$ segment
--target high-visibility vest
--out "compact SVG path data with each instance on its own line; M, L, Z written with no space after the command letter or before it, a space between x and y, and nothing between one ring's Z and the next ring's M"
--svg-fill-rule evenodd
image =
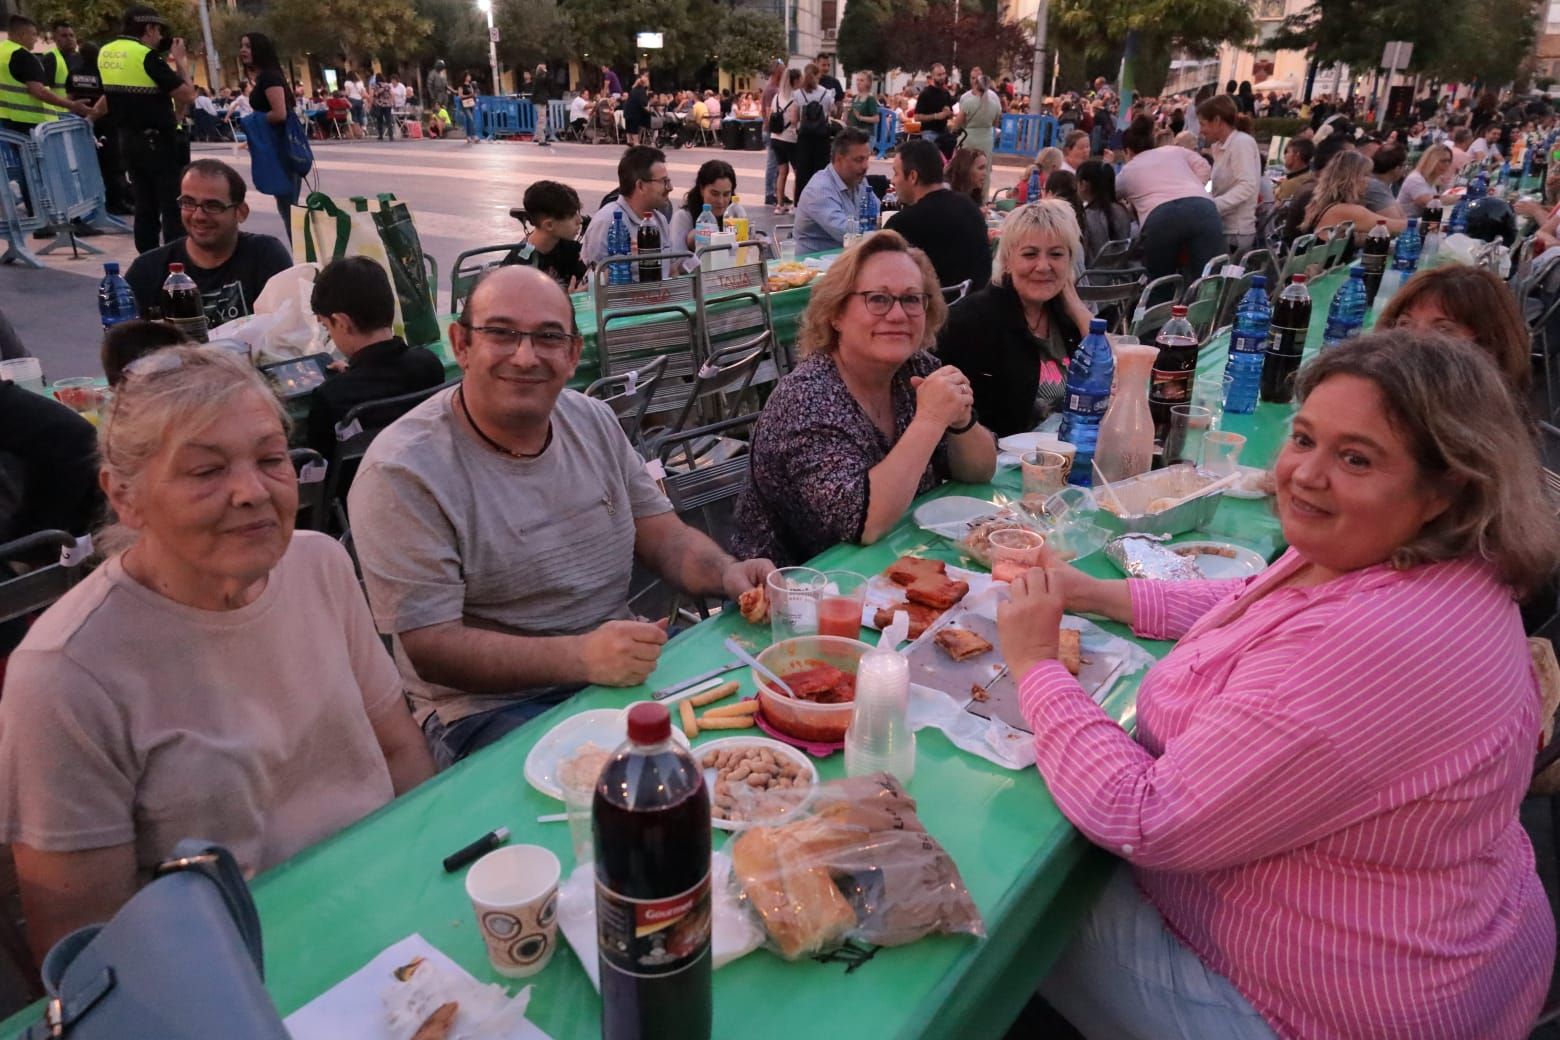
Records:
M22 124L33 125L44 123L56 118L58 111L29 94L25 84L12 76L9 65L14 54L25 49L16 43L8 40L0 43L0 119Z
M46 54L52 56L54 74L52 80L49 84L54 93L62 97L66 96L66 91L69 74L67 59L57 47L52 47ZM68 111L65 107L45 104L45 108L56 117L62 115Z
M164 91L145 70L145 58L152 50L136 38L122 36L101 47L98 64L102 88L109 101L110 114L114 112L113 102L116 95L162 95ZM168 103L172 111L171 98Z

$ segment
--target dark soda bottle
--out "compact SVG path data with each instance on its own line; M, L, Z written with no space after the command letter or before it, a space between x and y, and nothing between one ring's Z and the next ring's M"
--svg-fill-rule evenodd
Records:
M1443 206L1438 196L1433 196L1424 208L1421 227L1426 236L1433 232L1440 231L1443 217Z
M202 295L195 283L185 272L183 263L169 263L169 274L162 286L162 304L163 320L179 331L189 340L204 343L208 341L208 327Z
M1391 248L1391 236L1384 220L1378 220L1377 224L1367 235L1361 257L1361 265L1363 270L1367 297L1367 306L1372 304L1376 296L1386 268Z
M628 711L628 737L604 767L592 802L603 1040L708 1040L712 1032L711 845L710 803L703 776L690 754L671 740L670 715L662 703L635 703Z
M1313 302L1306 286L1306 275L1294 275L1292 283L1284 288L1274 308L1266 358L1262 369L1261 398L1265 402L1288 403L1293 397L1295 376L1299 369L1306 342Z
M637 252L642 255L659 252L662 248L660 228L650 219L646 219L639 227L637 233ZM640 282L659 281L662 277L662 266L660 260L640 260L638 264Z
M1160 330L1155 339L1159 352L1152 369L1149 394L1149 406L1154 425L1154 438L1156 445L1162 448L1170 423L1172 405L1190 404L1200 341L1187 317L1187 305L1172 305L1171 318Z

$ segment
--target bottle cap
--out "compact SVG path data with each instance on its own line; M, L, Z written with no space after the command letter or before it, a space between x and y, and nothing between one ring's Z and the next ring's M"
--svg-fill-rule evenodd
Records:
M183 273L184 269L184 265L179 262L174 262L169 264L169 273L172 274Z
M1184 318L1188 313L1188 306L1181 304L1173 304L1171 312L1173 318Z
M627 719L627 736L633 743L641 745L655 744L670 739L671 727L669 711L664 704L653 702L642 702L632 705L629 709Z
M1292 284L1301 285L1305 285L1308 280L1308 276L1304 274L1296 274L1292 276Z
M117 275L120 270L120 266L118 262L109 261L104 263L104 270L106 275Z
M1255 275L1252 280L1251 287L1254 288L1265 288L1267 284L1267 280L1265 275Z
M1089 334L1102 334L1106 331L1107 323L1104 319L1098 318L1094 318L1090 320Z

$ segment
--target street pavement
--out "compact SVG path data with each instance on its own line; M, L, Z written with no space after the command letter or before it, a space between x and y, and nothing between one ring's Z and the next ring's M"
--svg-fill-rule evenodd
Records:
M558 179L576 188L587 214L595 212L603 196L616 187L616 165L622 150L620 146L559 143L550 148L514 141L471 143L457 140L333 141L315 142L317 189L339 198L392 193L410 205L424 249L435 258L440 272L439 309L448 308L448 277L457 256L466 249L518 241L521 232L508 210L520 206L526 186L538 179ZM52 379L100 373L98 350L100 338L95 289L105 260L118 260L125 268L136 255L129 235L107 235L85 240L104 250L103 256L72 257L68 249L41 258L48 267L40 271L9 265L0 268L0 308ZM731 163L737 174L737 192L754 223L764 229L793 218L773 216L762 204L765 154L700 147L672 151L667 155L675 202L681 202L702 163L715 157ZM282 223L269 197L252 193L246 231L282 236ZM193 154L227 161L249 180L248 154L230 145L196 144ZM891 162L874 159L871 173L889 175Z

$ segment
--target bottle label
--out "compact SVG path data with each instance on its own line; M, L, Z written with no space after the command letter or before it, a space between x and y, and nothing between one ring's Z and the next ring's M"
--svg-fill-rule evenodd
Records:
M1231 352L1243 354L1262 354L1266 349L1267 335L1256 335L1241 333L1237 331L1232 338Z
M650 978L676 974L690 967L705 954L711 943L711 902L710 877L707 872L696 885L677 895L650 900L637 900L616 893L597 880L596 899L599 949L603 962L614 970L637 977Z
M1078 416L1104 416L1110 401L1110 394L1093 394L1068 392L1067 397L1066 410Z
M1166 406L1189 402L1195 373L1194 369L1168 370L1155 367L1152 371L1150 385L1150 401Z

